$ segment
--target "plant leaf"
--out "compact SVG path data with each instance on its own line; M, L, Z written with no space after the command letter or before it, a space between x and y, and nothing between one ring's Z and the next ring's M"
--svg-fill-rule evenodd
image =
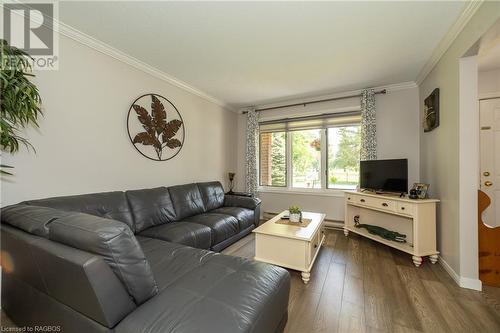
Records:
M162 142L164 143L168 141L170 139L175 136L179 129L182 124L182 121L178 119L175 119L165 124L162 135Z
M155 95L151 95L152 97L152 103L151 105L153 121L153 125L156 132L158 134L162 133L164 128L166 124L166 113L165 109L163 105L160 101Z
M134 137L133 142L134 144L139 143L143 144L144 145L151 145L158 149L161 149L161 144L156 137L147 132L143 132L139 133Z
M178 139L169 139L166 144L167 146L168 147L172 149L179 147L181 147L182 144L181 143Z
M138 116L138 120L140 121L143 126L143 127L149 134L154 135L154 127L151 116L149 114L146 109L145 109L139 105L134 104L133 107L136 112Z

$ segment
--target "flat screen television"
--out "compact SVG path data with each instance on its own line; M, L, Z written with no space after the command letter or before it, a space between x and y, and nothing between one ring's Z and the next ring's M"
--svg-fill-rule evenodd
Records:
M408 189L408 159L389 159L387 160L376 160L360 161L360 188L362 189L385 192L407 193Z

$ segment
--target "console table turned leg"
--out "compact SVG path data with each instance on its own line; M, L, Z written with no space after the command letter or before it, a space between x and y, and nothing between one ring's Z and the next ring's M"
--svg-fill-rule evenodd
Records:
M434 264L438 261L438 255L431 255L432 256L429 256L430 261L433 265Z
M348 231L345 227L343 230L344 231L344 235L347 236L348 236L349 232L349 229Z
M310 273L308 272L302 272L301 274L303 282L305 283L303 284L307 284L309 282L310 278Z
M421 265L422 261L422 257L418 256L412 256L413 262L416 267L419 267Z

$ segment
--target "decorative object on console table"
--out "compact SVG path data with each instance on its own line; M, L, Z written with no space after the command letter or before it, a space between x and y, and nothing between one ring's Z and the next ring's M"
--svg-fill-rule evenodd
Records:
M389 230L378 226L366 224L360 224L359 221L359 215L355 215L354 218L355 227L358 228L364 228L371 234L377 235L385 239L402 243L406 243L406 236L407 235L398 233L399 232Z
M152 160L161 161L169 160L177 155L180 151L184 143L185 135L185 131L183 119L174 104L164 97L153 93L143 95L136 99L132 104L128 112L127 119L127 128L129 137L136 150L143 156ZM150 104L151 114L147 111L150 99L152 104Z
M230 194L231 196L234 192L233 191L234 183L235 173L231 172L228 173L229 185L229 191L225 194Z
M424 132L429 132L438 127L439 125L439 88L436 88L424 101L424 119L423 124L424 128Z
M290 206L288 212L289 210L289 218L290 222L295 223L299 223L301 222L302 214L300 208L297 206Z
M410 190L410 198L413 199L426 199L429 186L431 186L429 184L421 183L414 183L411 189Z

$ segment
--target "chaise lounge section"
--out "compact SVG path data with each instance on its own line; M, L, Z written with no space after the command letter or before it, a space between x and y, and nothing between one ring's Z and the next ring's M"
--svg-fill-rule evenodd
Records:
M58 326L65 332L282 332L286 323L290 278L288 272L281 268L245 259L216 253L249 233L258 224L260 200L253 198L224 195L221 183L211 182L122 192L112 192L35 200L2 208L2 307L15 323L21 326Z

